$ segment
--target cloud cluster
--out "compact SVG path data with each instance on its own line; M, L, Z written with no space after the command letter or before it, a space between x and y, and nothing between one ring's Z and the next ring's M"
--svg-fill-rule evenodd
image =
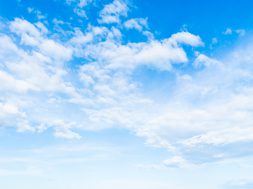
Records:
M1 30L0 37L0 78L1 86L0 109L1 127L14 127L19 131L43 132L50 128L54 130L54 136L63 138L72 139L81 137L77 130L98 130L116 127L128 129L144 138L146 142L154 146L163 147L171 151L177 157L164 162L169 166L178 163L185 167L187 160L183 159L185 149L197 148L202 145L210 145L215 149L222 145L252 141L252 94L252 65L251 44L246 49L239 47L219 60L195 52L195 48L203 47L204 43L199 36L186 32L178 32L165 39L148 38L141 42L126 42L122 39L124 35L123 28L134 29L144 35L149 31L147 19L141 18L129 18L124 22L120 21L122 17L127 17L129 8L124 1L114 0L111 4L105 5L99 14L98 20L100 24L95 26L90 23L84 31L80 28L73 28L68 32L68 40L62 40L58 36L62 34L40 22L32 23L24 19L18 18L5 23L7 30ZM163 80L171 85L161 92L166 94L166 100L162 100L145 90L148 83L143 82L135 75L138 70L142 70L145 76L151 78L150 71L163 73L170 75L170 79ZM196 54L195 60L191 62L187 55L189 51ZM82 8L90 1L80 1L78 6ZM160 88L160 83L154 79L157 85L151 89L155 91ZM189 69L183 69L186 64ZM58 34L51 35L52 31Z
M86 12L86 7L94 2L92 1L94 0L66 0L66 2L65 0L66 4L73 7L73 12L78 16L81 18L86 18L86 19L88 18Z
M120 23L121 20L119 19L123 16L124 17L126 17L128 13L128 7L126 3L122 0L115 0L110 4L105 5L105 7L101 10L100 15L99 23L109 24L116 23Z

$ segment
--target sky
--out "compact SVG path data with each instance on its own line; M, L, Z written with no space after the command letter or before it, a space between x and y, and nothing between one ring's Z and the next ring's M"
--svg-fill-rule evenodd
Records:
M120 189L251 189L253 185L253 53L253 2L249 0L206 0L202 1L192 0L23 0L0 0L0 169L0 186L5 189Z

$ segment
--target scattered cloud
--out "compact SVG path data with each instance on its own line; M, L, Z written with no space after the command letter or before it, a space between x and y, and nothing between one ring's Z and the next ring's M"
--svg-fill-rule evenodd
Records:
M179 44L185 44L190 45L194 47L199 46L203 46L204 44L199 36L191 34L192 33L186 32L180 32L172 35L170 40L173 42L174 41Z
M73 12L78 16L82 18L84 18L88 19L87 14L85 8L86 10L86 7L93 3L93 0L66 0L66 4L73 7Z
M146 19L140 18L132 18L134 19L130 19L125 22L124 25L127 29L135 29L139 31L144 31L142 30L148 28L147 17Z
M196 53L197 56L193 63L193 65L195 68L199 68L208 67L214 65L218 65L221 64L219 65L223 64L221 63L217 60L211 58L203 54Z
M241 37L243 37L246 33L247 32L243 29L237 29L235 32Z
M101 10L100 15L100 19L97 21L100 23L109 24L116 23L120 23L121 16L122 17L126 17L128 13L128 9L129 9L126 3L122 0L112 0L114 1L110 4L105 5L103 9Z
M54 28L48 27L41 22L32 23L24 19L18 18L5 22L7 30L1 29L0 42L5 47L0 49L0 73L1 89L0 106L4 111L0 115L5 120L1 122L1 127L14 127L18 131L43 132L51 128L56 137L71 139L81 139L80 130L90 130L95 131L110 128L123 128L131 131L153 146L167 148L175 157L164 162L168 167L178 163L182 168L190 163L184 149L197 149L202 145L210 145L218 155L219 150L217 146L252 141L251 129L252 105L252 74L251 63L253 58L251 45L237 48L231 52L226 53L223 58L215 59L195 50L205 45L200 36L184 31L175 33L162 39L156 38L152 31L147 31L148 25L147 18L128 18L129 7L125 1L115 0L100 11L98 20L99 24L95 26L89 23L86 28L70 27L69 31L65 31L67 38L62 39L56 36L63 33L57 26L65 25L64 21L53 19ZM143 81L135 75L140 69L147 75L151 72L160 72L170 75L170 79L164 80L171 85L163 91L167 100L162 100L157 96L153 96L146 88L149 83ZM150 38L141 42L124 42L124 27L128 29L135 29L145 36L149 32ZM92 1L68 1L67 3L82 9ZM243 36L243 30L233 30L228 28L224 34L228 35L235 32ZM156 85L152 90L160 90L160 81L153 80ZM196 55L191 60L187 55L191 53ZM181 67L186 67L191 70L185 70ZM126 20L121 20L124 16Z
M231 28L227 28L223 33L225 35L231 35L233 32Z
M33 14L38 18L36 19L41 20L46 19L46 15L42 14L42 12L32 7L28 7L27 10L27 11L29 14Z
M242 29L238 29L232 30L231 28L227 28L223 33L225 35L232 35L233 33L237 34L241 37L245 36L246 32L246 30Z

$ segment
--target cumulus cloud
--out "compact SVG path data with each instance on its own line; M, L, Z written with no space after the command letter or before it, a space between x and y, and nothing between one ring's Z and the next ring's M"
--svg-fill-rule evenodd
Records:
M46 55L48 57L57 61L69 61L72 57L72 50L63 46L64 45L59 44L56 42L52 40L43 40L39 47L42 54Z
M194 35L188 32L180 32L172 35L170 40L180 44L185 44L193 46L203 46L204 44L199 36Z
M185 36L183 33L183 40L181 37L180 39L181 33L177 33L166 39L158 41L159 40L152 40L147 42L135 43L129 43L125 45L118 43L121 42L117 40L112 41L110 40L102 41L97 43L86 46L85 56L92 58L105 65L105 68L110 69L134 69L142 65L158 68L162 70L171 70L171 64L184 63L188 61L187 56L184 50L181 46L181 44L187 44L193 46L197 46L202 44L202 43L199 37L189 33ZM111 38L116 34L112 31L107 30L104 36L106 39ZM84 35L82 39L87 39Z
M217 64L215 65L222 64L218 62L220 61L211 58L203 54L198 54L197 52L197 56L193 63L194 67L197 68L206 67L211 66Z

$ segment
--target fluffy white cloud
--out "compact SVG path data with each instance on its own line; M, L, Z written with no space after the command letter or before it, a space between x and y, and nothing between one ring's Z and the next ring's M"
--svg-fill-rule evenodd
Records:
M35 46L39 45L39 42L41 38L41 34L39 30L34 25L27 21L19 18L15 18L15 19L10 25L10 30L15 33L21 37L21 43L27 45Z
M197 46L203 44L199 37L189 33L185 35L183 33L183 38L180 39L181 33L173 35L169 38L160 41L156 40L152 40L147 42L133 43L129 43L125 45L120 44L120 41L116 40L109 40L103 41L93 44L85 46L85 56L95 59L99 64L103 64L105 68L110 70L113 69L133 69L137 68L142 65L158 68L162 70L171 70L171 64L180 63L184 63L188 61L186 53L180 45L186 43L193 46ZM112 38L109 36L115 36L115 33L107 32L106 38Z
M211 66L217 64L217 65L222 63L220 63L220 62L207 56L203 54L198 54L197 52L197 56L193 63L194 67L197 68L206 67Z
M124 25L127 29L135 29L139 31L141 31L146 28L148 27L147 20L148 19L138 18L132 18L134 19L130 19L125 22Z
M54 60L63 62L68 61L72 58L72 50L63 46L64 45L59 44L56 42L52 40L43 40L39 47L42 54L43 54L48 57L52 58Z
M22 112L21 112L17 106L13 104L8 103L2 104L4 103L0 103L1 112L0 116L2 120L3 119L9 116L19 116L23 117L26 115Z
M68 96L69 100L74 99L79 99L80 97L76 91L70 83L64 81L63 76L67 76L67 72L64 69L64 64L72 58L72 50L59 43L52 39L50 39L46 36L47 30L44 25L37 23L36 25L24 20L16 18L15 20L9 23L10 31L15 34L10 39L6 34L2 33L0 37L1 44L5 44L3 48L1 48L0 53L1 66L0 67L0 80L2 84L0 88L2 95L0 102L16 105L22 110L22 114L4 117L1 126L9 126L16 127L18 131L37 131L41 130L37 125L43 124L50 125L50 123L58 119L39 119L35 117L41 117L30 112L30 110L40 109L37 107L41 100L49 107L49 103L48 99L50 95L48 92L55 93L64 94ZM65 129L60 131L61 135L69 138L70 134L74 135L70 129ZM31 43L31 41L25 40L24 36L28 36L37 43ZM31 49L22 47L23 44L28 45ZM28 112L31 113L29 117L26 116ZM7 106L4 106L0 109L4 109ZM79 136L75 135L76 139ZM31 124L32 121L35 124ZM9 110L14 110L13 108Z
M32 24L26 20L21 19L16 17L14 21L10 23L10 30L15 33L20 35L27 34L32 36L33 37L37 37L37 39L41 35L37 28Z
M16 79L7 73L0 71L0 82L2 83L0 89L2 91L10 91L21 92L25 92L29 90L30 89L34 89L33 85L28 83L25 81Z
M73 7L73 12L80 17L85 18L87 18L87 16L85 8L93 2L93 0L66 0L66 4Z
M116 23L120 23L120 17L125 16L127 16L128 11L128 7L126 3L122 0L112 0L114 1L110 4L105 5L105 6L102 11L101 9L100 15L100 19L98 21L101 23L109 24Z
M170 40L180 44L185 44L193 46L203 46L204 44L199 36L194 35L188 32L180 32L172 35Z

